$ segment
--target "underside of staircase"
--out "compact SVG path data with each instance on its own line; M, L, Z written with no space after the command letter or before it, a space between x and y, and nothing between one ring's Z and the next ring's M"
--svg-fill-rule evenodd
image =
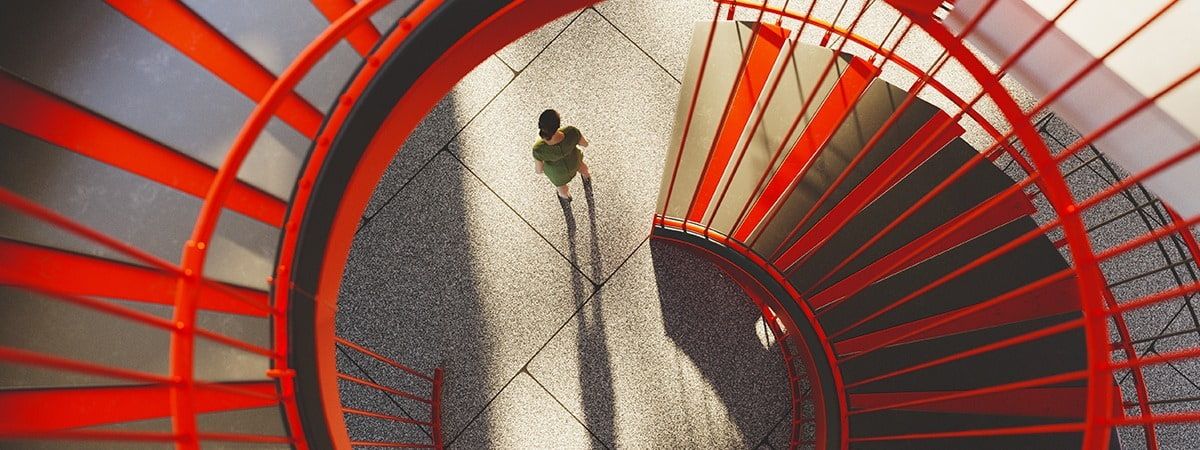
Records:
M1083 330L1066 328L1081 320L1078 287L1072 276L1027 289L1031 283L1069 268L1055 246L1044 236L1010 244L1037 229L1032 203L999 168L989 162L967 165L981 154L958 137L963 129L935 107L878 77L879 69L862 58L798 42L784 28L753 22L722 21L696 23L659 197L656 235L663 239L692 241L740 249L740 263L777 273L785 291L799 295L777 299L783 306L811 312L808 322L795 323L828 338L831 346L808 345L813 358L833 378L814 381L824 404L841 404L845 410L825 409L834 416L795 419L824 421L819 430L845 429L850 448L964 449L1067 448L1081 445L1081 432L1053 428L1084 418L1087 385L1081 379L961 398L959 394L1081 371L1087 366ZM969 174L937 190L938 184L966 165ZM988 300L1007 295L1012 299L992 308ZM839 436L826 434L824 443L836 442ZM796 433L794 444L812 439Z

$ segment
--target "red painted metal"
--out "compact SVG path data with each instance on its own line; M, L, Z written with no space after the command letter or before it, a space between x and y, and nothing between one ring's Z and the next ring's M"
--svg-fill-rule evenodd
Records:
M317 356L326 404L339 405L334 356L334 313L343 271L352 240L363 210L381 175L412 130L459 79L494 52L538 26L569 12L590 5L590 0L551 1L525 1L512 3L469 32L445 53L419 78L396 104L363 153L355 172L345 190L331 229L319 280L318 292L313 293L317 304ZM333 137L360 94L372 80L384 56L391 54L401 41L438 6L441 2L423 2L412 11L375 51L361 70L344 92L345 103L339 103L331 113L325 129L331 131L317 139L311 160L323 161ZM311 164L301 174L293 205L306 205L321 168L320 164ZM298 229L285 225L279 261L290 261ZM291 275L285 268L277 271L275 279L277 306L281 297L285 298ZM346 435L340 410L331 409L325 415L332 434ZM293 207L289 213L288 224L300 224L305 212L303 207ZM277 347L286 344L286 337L276 334ZM288 416L298 418L293 409Z
M1041 387L1007 391L946 400L929 401L907 407L897 408L893 406L887 409L934 412L1000 415L1082 419L1081 406L1087 401L1087 392L1085 387ZM956 393L955 391L942 391L938 392L905 392L849 394L851 408L868 408L929 399Z
M401 391L378 384L342 373L338 373L338 378L373 388L385 392L428 404L432 404L433 400L424 398L405 392Z
M36 367L47 368L138 382L165 384L172 382L170 378L155 374L91 363L4 346L0 346L0 361Z
M1035 167L1041 171L1046 195L1062 219L1064 233L1071 241L1069 248L1078 275L1083 296L1083 311L1087 346L1092 349L1107 348L1108 335L1107 321L1103 313L1103 296L1090 287L1105 286L1105 279L1098 266L1089 242L1087 232L1075 206L1070 191L1058 170L1053 157L1021 108L997 85L983 87L983 91L997 91L992 97L1000 111L1007 117L1026 117L1025 121L1013 122L1013 131L1027 146L1027 151ZM1088 353L1089 379L1089 404L1083 445L1088 448L1107 448L1110 436L1109 431L1103 421L1112 416L1111 374L1102 369L1109 359L1108 352L1093 351ZM976 59L962 41L941 27L926 22L921 24L923 29L953 54L960 55L958 59L969 73L978 80L990 80L993 76L984 65Z
M697 81L692 94L693 101L689 106L688 112L683 125L680 143L676 151L676 158L671 175L663 205L659 212L665 214L669 209L670 203L683 154L690 134L691 125L694 118L696 107L696 102L703 84L717 25L717 19L720 15L720 5L715 10L707 38L697 77ZM732 6L729 13L732 15Z
M335 337L336 342L352 348L379 361L392 366L412 375L416 376L430 382L434 381L433 377L412 369L404 365L382 356L366 348L340 337Z
M1084 319L1075 319L1035 331L957 353L883 374L875 376L846 385L846 389L851 389L878 381L898 376L960 360L992 351L1002 349L1036 340L1045 337L1079 328L1084 325Z
M5 72L0 70L0 91L5 92L6 100L0 103L0 123L35 137L120 169L149 179L197 197L203 197L214 177L215 170L132 130L111 121L66 100L38 88ZM280 228L286 207L284 202L242 182L234 184L227 206L233 210L273 226Z
M745 257L768 274L776 282L787 291L788 295L794 299L803 299L782 274L765 260L750 249L727 236L696 223L682 221L658 215L655 219L655 225L674 228L702 236L711 241L721 244ZM836 361L831 343L813 312L804 301L796 301L797 305L801 310L808 325L812 327L822 348L826 364L833 368L833 387L837 393L846 392L846 387ZM847 399L843 394L834 399L828 399L821 395L814 396L815 411L824 411L826 402L837 401L840 414L839 420L841 433L840 440L842 448L846 448L849 437L849 419L847 413ZM825 448L828 437L818 428L817 433L818 448ZM798 319L782 313L779 317L787 322ZM800 429L797 425L793 431L794 439ZM802 351L801 356L809 353ZM808 355L814 358L820 355ZM794 411L794 416L800 414ZM776 311L783 311L782 307ZM809 367L813 367L811 361Z
M1080 306L1077 281L1072 278L1063 277L1042 287L1015 295L990 308L967 311L963 309L947 312L846 340L834 342L834 348L839 352L839 356L849 356L857 352L944 336L1079 310ZM852 358L841 358L842 363Z
M928 236L940 236L936 239L919 238L868 265L825 289L813 293L808 299L815 309L823 309L832 303L848 297L862 288L972 239L989 231L1033 212L1031 204L1018 192L1003 197L996 206L988 208L986 213L968 219L964 217L953 219L929 232Z
M845 38L844 42L852 42L861 46L872 53L872 63L876 57L883 57L883 61L878 64L891 63L903 69L918 78L910 91L915 93L921 88L929 86L961 109L956 116L956 120L966 116L978 125L1002 147L1004 151L1012 155L1020 155L1007 141L1012 135L1002 135L989 120L973 107L979 100L978 96L970 102L964 101L956 92L934 78L944 61L945 52L938 60L942 62L927 70L919 67L896 54L894 45L891 49L886 49L880 44L854 33L854 22L847 28L842 28L811 16L816 3L812 3L808 11L802 14L743 0L715 0L719 3L764 9L780 16L800 21L799 35L807 25L812 25L827 32ZM990 9L993 3L988 3L977 18L967 25L961 35L965 35L975 28L979 18ZM1012 57L999 67L998 73L1002 73L1020 58ZM1018 158L1017 162L1030 173L1036 172L1028 162ZM1052 28L1047 26L1034 35L1036 39ZM1028 47L1016 52L1017 56L1024 54ZM906 32L896 42L903 41ZM1076 0L1072 0L1068 5L1073 5Z
M277 80L269 71L229 39L184 4L178 2L135 0L104 0L111 6L211 72L250 99L261 103ZM279 118L310 139L316 135L323 119L320 111L289 89L280 100Z
M0 238L0 283L35 288L57 293L98 296L173 306L177 276L149 268L12 241ZM198 307L207 310L266 318L270 312L265 293L242 288L233 288L241 295L235 296L202 284Z
M731 237L740 242L746 242L748 237L764 223L765 219L785 201L789 194L802 179L815 160L845 119L852 113L852 109L869 84L878 73L877 69L858 58L852 58L834 87L814 115L812 120L759 194L753 201L753 205L745 216L738 224Z
M834 334L839 335L848 331L930 291L955 278L979 267L1016 248L1042 236L1048 230L1058 224L1054 222L1026 233L978 258L970 263L947 274L853 324ZM973 220L992 210L992 205L1000 204L1005 198L1014 197L1019 190L1017 185L995 196L955 218L949 224L921 237L913 242L918 244L914 250L918 254L936 245L952 232L960 230L967 224L979 224ZM854 286L850 293L844 299L856 294L869 285L882 278L875 274L868 283ZM880 273L891 273L908 261L900 260L882 269ZM821 283L851 260L849 258L816 283ZM827 310L817 312L822 315Z
M690 221L701 222L708 211L712 197L726 172L728 164L761 95L762 91L787 38L787 32L774 26L760 23L752 31L751 41L743 58L742 66L723 113L717 133L711 144L707 158L686 216Z
M806 255L817 249L813 246L816 241L830 236L845 225L868 205L914 170L963 131L957 124L949 122L949 117L939 112L902 145L836 205L832 208L778 257L774 264L786 273ZM874 145L883 134L904 111L904 107L898 108L868 143L796 225L784 242L789 242L802 228Z
M24 198L0 186L0 204L19 212L44 222L59 229L66 231L113 250L123 255L170 273L182 276L183 270L173 264L105 234L80 224L37 203Z
M365 22L351 31L346 37L347 42L362 56L370 55L372 49L382 38L380 33L371 22ZM332 22L355 6L355 0L312 0L313 4L322 14L327 19Z
M361 410L349 408L342 408L345 413L358 415L388 420L415 425L432 426L432 422L426 422L395 416L377 413Z
M170 414L169 401L169 387L165 385L145 385L141 386L112 386L72 388L22 389L0 391L0 404L5 405L0 410L0 436L12 433L38 433L46 431L85 427L166 417ZM263 399L208 390L199 392L197 398L197 411L204 413L271 406L277 404L275 383L269 382L239 384L240 388L264 394L268 399Z
M916 433L900 435L863 437L852 438L850 442L867 442L909 440L943 439L952 438L975 437L1017 435L1067 433L1085 431L1085 423L1070 423L1067 424L1040 425L973 430L949 432L925 433Z
M820 381L811 369L815 363L815 357L804 342L798 342L797 324L786 312L778 313L774 311L785 311L783 306L758 279L750 275L737 265L693 243L662 236L652 236L652 238L679 246L700 255L712 263L738 285L755 303L763 313L763 319L771 328L784 359L792 398L792 419L794 423L824 421L824 405L827 400L823 398L819 389L814 392L810 387L822 385ZM810 399L814 406L814 418L804 420L805 403ZM809 394L802 393L801 380L808 382ZM817 431L818 441L824 443L827 438L821 431ZM790 339L798 352L794 355L787 344ZM799 439L798 430L794 429L792 439L793 443ZM793 362L798 357L801 361L800 368L795 367Z
M894 403L865 407L851 411L849 415L857 415L886 410L899 409L913 409L917 406L929 403L957 400L977 396L998 394L1023 389L1039 388L1084 380L1087 376L1086 370L1072 372L1010 383L962 391L947 392L940 395L931 396Z

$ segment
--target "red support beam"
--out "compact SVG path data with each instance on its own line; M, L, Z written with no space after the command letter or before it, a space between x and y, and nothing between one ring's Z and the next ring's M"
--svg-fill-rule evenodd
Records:
M0 430L0 434L36 434L40 432L95 426L166 417L170 415L168 385L30 389L6 390L0 391ZM198 412L205 413L272 406L277 404L275 382L233 384L239 389L261 394L261 397L239 395L211 390L197 390L196 399Z
M217 172L212 168L132 130L102 117L95 113L36 87L5 72L0 70L0 92L5 92L6 100L0 103L0 123L29 135L131 173L141 176L197 197L204 198ZM227 204L228 208L275 227L281 227L287 206L284 202L244 183L237 181L232 190Z
M743 220L738 225L731 237L739 242L745 242L750 235L762 225L767 216L784 202L789 194L800 182L820 151L841 125L844 118L853 113L850 109L855 105L877 73L876 68L855 56L850 62L846 70L841 76L791 150L780 164L773 177L767 182Z
M964 131L960 125L950 122L950 117L939 111L923 126L882 163L844 198L832 208L793 244L787 249L775 263L784 273L803 256L816 250L815 243L835 233L864 208L900 181ZM813 205L814 211L819 206L819 202ZM807 219L796 225L803 226ZM863 149L864 153L870 149Z
M895 408L899 410L934 412L1020 416L1027 417L1062 418L1082 419L1086 408L1087 394L1087 387L1043 387L1016 390L937 401ZM852 409L880 408L891 409L887 406L954 394L954 391L935 391L933 392L908 392L849 394L849 402Z
M932 327L928 326L957 313L961 310L952 311L838 342L834 342L834 346L840 357L876 347L880 344L894 345L934 338L996 326L1069 312L1078 312L1081 307L1077 280L1072 277L1059 280L1036 290L1015 297L989 308L971 312L946 323ZM929 329L914 333L922 328Z
M139 266L4 239L0 238L0 284L22 286L58 293L114 298L173 306L177 279L175 275ZM222 289L202 283L199 305L202 309L228 313L260 317L267 317L270 311L265 292L227 286Z
M745 130L747 124L774 65L786 40L787 32L777 27L759 23L754 34L755 39L750 45L749 55L747 55L744 69L736 81L736 86L725 113L725 119L720 125L717 136L713 141L710 152L688 215L688 221L701 222L709 209L710 203L726 171L734 151Z
M108 4L206 69L255 102L260 102L276 80L272 73L205 20L181 2L138 0L105 0ZM289 92L277 112L279 118L310 139L315 137L324 119L320 111L294 92Z
M347 34L346 39L359 54L364 57L368 55L381 38L381 34L371 22L367 21ZM352 0L312 0L313 5L320 11L325 18L332 22L351 9L356 3Z
M866 286L893 274L900 272L940 253L957 246L998 227L1035 212L1034 208L1020 190L1014 191L980 214L970 218L970 211L951 220L825 289L810 296L809 301L814 309L822 309L859 291Z

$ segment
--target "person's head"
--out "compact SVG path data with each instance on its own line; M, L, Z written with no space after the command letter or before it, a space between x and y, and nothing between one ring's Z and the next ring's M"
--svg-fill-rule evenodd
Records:
M547 109L541 113L538 122L539 134L543 139L548 139L552 138L560 126L560 116L554 109Z

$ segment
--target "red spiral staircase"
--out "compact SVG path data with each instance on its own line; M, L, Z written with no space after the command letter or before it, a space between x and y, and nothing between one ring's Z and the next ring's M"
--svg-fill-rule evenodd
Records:
M1028 63L1086 2L1072 2L1038 20L1020 17L1005 2L901 0L854 2L719 0L712 20L696 23L654 223L654 237L690 248L724 268L760 306L783 350L793 391L793 448L1183 448L1197 445L1200 388L1155 375L1166 366L1183 374L1200 354L1199 326L1173 326L1198 290L1194 206L1186 196L1189 164L1200 147L1194 137L1146 157L1103 146L1136 134L1159 101L1190 88L1195 66L1095 121L1073 88L1089 84L1114 53L1167 19L1180 1L1164 2L1112 44L1054 78ZM384 168L425 113L476 64L525 33L591 1L424 1L389 7L387 1L313 0L328 22L295 42L295 59L259 54L234 23L211 24L199 6L167 1L107 0L105 5L7 4L2 25L11 33L0 61L0 119L9 163L1 189L0 279L12 324L68 305L94 312L90 323L26 323L24 329L79 335L44 341L35 335L8 336L0 345L6 385L0 389L0 443L169 442L181 449L225 442L315 448L363 446L440 448L440 369L424 374L336 335L333 323L343 266L362 211ZM177 95L179 113L156 118L129 92L108 93L82 75L61 73L56 58L124 58L185 57L206 74L188 93L150 82L146 95ZM152 49L119 45L94 55L53 54L37 44L39 36L56 36L54 17L78 13L79 39L131 30L154 37ZM205 105L206 95L234 95L245 108L216 114L246 119L226 141L188 135L189 104ZM341 404L338 381L421 402L429 409L405 418ZM400 422L426 430L421 442L351 441L344 413ZM419 392L349 375L335 364L337 352L373 359L422 383ZM240 410L277 416L284 426L274 432L217 426L211 416ZM357 62L340 92L315 92L305 81L330 75L349 51ZM89 342L88 331L112 329L124 342ZM122 360L92 353L108 345L134 349ZM127 424L169 419L169 431L147 431ZM1143 227L1135 233L1112 231L1111 224L1137 218ZM1005 40L995 34L1008 20L1027 27ZM1163 324L1145 314L1162 308L1178 310ZM1038 93L1030 103L1009 73ZM304 147L287 165L287 141ZM1105 181L1103 187L1079 183L1081 175ZM1179 119L1158 113L1159 124ZM83 41L57 48L87 48Z

